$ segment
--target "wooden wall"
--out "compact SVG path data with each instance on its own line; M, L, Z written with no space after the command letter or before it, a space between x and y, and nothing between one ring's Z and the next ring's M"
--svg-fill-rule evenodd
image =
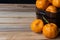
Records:
M0 4L0 31L6 31L10 30L8 31L17 30L29 30L30 29L30 25L32 21L36 18L35 9L35 5L33 4Z

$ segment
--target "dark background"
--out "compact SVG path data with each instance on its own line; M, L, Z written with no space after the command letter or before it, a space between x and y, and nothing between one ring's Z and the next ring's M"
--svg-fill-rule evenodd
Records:
M0 0L0 3L8 3L19 4L35 4L35 0Z

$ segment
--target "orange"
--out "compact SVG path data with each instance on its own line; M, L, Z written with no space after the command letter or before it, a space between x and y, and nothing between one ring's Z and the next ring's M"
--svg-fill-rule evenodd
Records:
M59 7L60 9L60 0L53 0L52 2L53 6Z
M46 9L49 4L49 1L47 0L37 0L36 2L36 6L38 9L42 9L42 10Z
M48 38L53 38L57 37L58 33L58 29L56 24L52 23L48 23L50 24L46 24L43 28L43 35Z
M51 3L52 3L52 0L47 0Z
M47 7L46 11L53 13L56 13L57 12L57 8L54 6L51 5Z
M36 19L32 22L31 27L31 29L32 31L37 33L41 33L43 28L44 23L43 22L41 19Z

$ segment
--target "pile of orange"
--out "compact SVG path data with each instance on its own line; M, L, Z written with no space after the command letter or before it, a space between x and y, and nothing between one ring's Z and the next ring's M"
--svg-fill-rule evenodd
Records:
M49 23L44 25L44 24L43 20L39 19L35 19L31 24L31 30L36 33L40 33L41 34L42 33L45 37L50 38L54 38L58 36L59 31L57 25L53 23Z
M38 19L34 20L31 24L31 30L34 32L38 33L42 33L45 37L50 38L54 38L58 36L59 30L56 24L54 23L50 23L44 24L43 20L41 19ZM60 0L36 0L36 7L41 10L42 10L53 13L57 13L57 8L60 8Z
M60 8L60 0L36 0L36 6L39 10L40 9L50 12L55 13L57 12L57 8Z

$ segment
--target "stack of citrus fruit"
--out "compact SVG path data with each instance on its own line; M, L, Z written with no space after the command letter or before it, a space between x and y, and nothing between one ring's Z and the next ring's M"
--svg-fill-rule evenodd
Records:
M57 8L60 8L60 0L36 0L36 6L39 10L40 9L50 12L55 13L57 12Z
M48 38L54 38L58 36L59 30L57 26L58 25L52 22L49 22L43 15L43 19L48 23L46 25L42 19L38 19L34 20L31 24L31 30L34 32L39 33L43 33L44 36ZM56 9L60 8L60 0L36 0L36 8L40 10L42 10L48 12L53 13L53 15L59 11ZM49 15L49 14L48 13L48 15Z
M58 35L59 31L57 25L53 23L44 24L43 20L39 19L35 19L31 24L31 30L36 33L43 33L44 36L48 38L56 38Z

